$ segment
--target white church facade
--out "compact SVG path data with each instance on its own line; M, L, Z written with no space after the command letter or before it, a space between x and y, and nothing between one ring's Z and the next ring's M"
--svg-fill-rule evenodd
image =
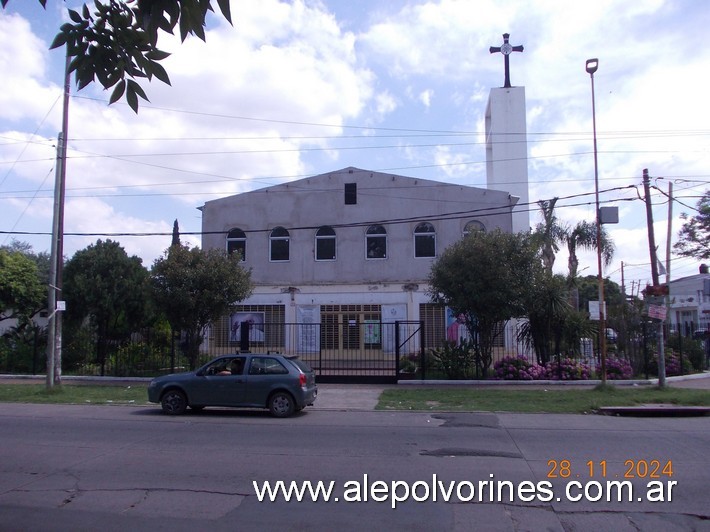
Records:
M350 167L320 175L207 202L202 208L203 249L224 249L231 253L240 253L244 267L251 270L254 293L239 305L230 323L224 323L214 331L221 338L225 338L225 328L236 331L243 320L251 321L255 328L250 332L254 349L261 347L262 323L302 324L313 323L331 327L333 331L361 329L366 323L425 322L428 343L437 344L445 338L446 317L443 309L431 304L427 281L432 264L443 251L470 231L499 229L508 232L513 230L512 212L518 199L507 192L420 179ZM303 349L303 336L286 337L276 346L289 352ZM240 340L232 334L232 343ZM212 342L225 343L214 337Z
M522 52L522 46L511 47L505 33L503 47L491 47L491 52L502 52L505 58L505 85L491 90L485 112L487 175L486 189L350 167L283 184L206 202L202 208L202 249L224 249L231 253L240 252L244 267L251 269L254 293L237 308L236 314L211 328L210 344L227 349L248 338L247 346L302 354L327 353L338 355L350 349L365 357L377 352L388 357L400 332L384 325L404 322L424 325L420 351L439 346L447 337L447 326L456 327L456 319L447 310L431 302L427 281L433 262L447 248L471 231L499 229L510 233L530 230L528 188L525 88L511 86L508 62L510 51ZM269 331L266 324L295 324L289 330Z

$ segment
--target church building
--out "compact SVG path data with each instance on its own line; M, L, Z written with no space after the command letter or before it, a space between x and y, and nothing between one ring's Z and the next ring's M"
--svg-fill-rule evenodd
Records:
M470 232L499 229L508 232L529 231L526 119L524 88L510 86L508 56L513 51L522 52L522 46L511 47L505 33L503 46L489 49L503 54L505 59L505 86L492 89L485 112L487 156L487 189L349 167L290 182L206 202L202 210L202 249L224 249L231 253L239 253L244 267L251 270L254 292L248 299L240 303L234 315L214 326L209 339L210 349L246 348L322 356L339 356L352 350L356 357L386 358L402 345L399 336L412 337L412 332L395 330L387 324L414 323L424 331L416 351L440 346L457 317L431 302L427 281L433 262L448 247Z

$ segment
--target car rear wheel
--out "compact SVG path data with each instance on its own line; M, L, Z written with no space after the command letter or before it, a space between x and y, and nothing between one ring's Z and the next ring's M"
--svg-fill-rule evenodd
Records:
M269 410L273 416L282 418L291 416L295 412L296 408L294 399L289 393L283 392L277 392L272 395L269 401Z
M161 405L164 413L171 415L179 415L184 413L188 405L186 396L181 390L168 390L163 396L161 400Z

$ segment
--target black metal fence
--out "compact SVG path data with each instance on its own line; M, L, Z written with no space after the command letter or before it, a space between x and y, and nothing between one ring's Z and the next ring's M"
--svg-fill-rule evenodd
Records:
M218 355L242 351L279 353L299 356L313 367L320 381L376 382L393 382L404 379L443 379L452 377L433 352L442 350L444 339L438 340L425 333L425 324L419 321L386 323L375 320L362 322L345 320L338 323L265 323L236 336L225 327L213 327L206 336L196 366L200 365ZM97 358L95 341L89 337L65 338L63 353L63 373L73 375L137 376L150 377L171 372L189 370L189 364L179 337L171 338L169 333L147 330L129 339L111 343L107 356L102 361ZM710 364L710 339L705 331L699 332L695 326L677 328L665 327L666 373L671 376L707 369ZM657 327L649 324L644 329L631 333L621 332L607 343L607 357L624 359L630 364L636 377L652 377L657 375ZM44 374L46 338L42 334L34 333L20 337L4 336L0 341L0 374ZM536 353L517 341L516 327L507 327L494 348L489 372L485 375L474 370L461 373L467 378L490 378L496 362L506 357L521 357L534 365L537 361ZM559 354L559 358L571 356L595 372L599 364L597 339L584 339L576 353Z

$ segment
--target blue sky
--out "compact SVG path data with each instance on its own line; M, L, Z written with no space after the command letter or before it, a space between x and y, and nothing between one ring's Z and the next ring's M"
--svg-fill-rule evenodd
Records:
M622 260L628 293L650 279L648 237L640 176L646 167L652 176L655 235L660 257L665 261L669 182L675 195L671 221L673 240L680 227L679 213L691 211L710 182L710 101L708 94L710 51L701 38L710 23L710 4L693 0L501 1L313 1L241 0L232 2L234 27L212 16L206 42L162 37L160 47L173 53L164 63L173 84L144 84L151 102L142 102L137 116L123 103L107 106L108 94L98 86L71 93L65 231L69 233L169 233L165 236L111 236L148 266L169 246L173 220L178 219L182 233L201 231L199 207L208 200L350 166L485 188L484 114L490 88L503 85L503 57L488 52L509 31L512 44L524 44L525 52L511 56L511 84L525 87L527 100L529 194L531 202L559 196L557 216L567 224L594 219L594 183L590 79L584 68L587 58L600 58L595 80L601 201L619 207L620 224L607 227L617 247L615 261L604 273L620 283ZM70 7L81 3L49 0L46 11L32 0L11 0L0 16L0 69L4 79L0 105L0 244L15 238L32 243L36 251L49 250L51 229L56 137L60 129L63 51L47 49ZM697 273L697 261L674 257L670 276L677 278ZM99 236L66 236L66 256L96 241ZM581 274L596 274L596 255L582 254ZM564 273L567 261L562 249L554 268ZM183 236L183 241L199 245L199 236ZM530 223L540 222L535 210Z

